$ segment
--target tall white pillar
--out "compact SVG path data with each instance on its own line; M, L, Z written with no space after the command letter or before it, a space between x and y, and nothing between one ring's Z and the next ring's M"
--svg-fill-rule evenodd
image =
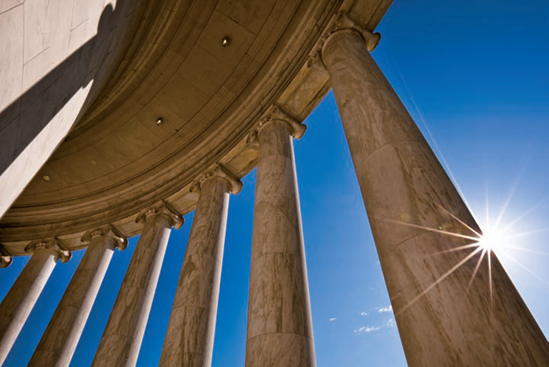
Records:
M293 148L293 137L300 138L305 131L305 127L275 108L268 119L260 123L258 134L259 150L253 231L246 353L246 367L295 366L315 366L314 348L304 247Z
M123 250L126 246L128 240L113 227L109 225L86 232L82 238L82 242L90 243L55 312L30 361L29 366L69 366L71 360L79 341L113 255L114 247Z
M496 256L489 251L480 264L481 250L475 247L462 247L477 241L443 233L451 232L475 238L480 229L411 117L369 53L380 38L361 28L344 16L339 17L335 30L323 44L322 57L328 70L363 197L407 360L410 366L549 366L549 346L544 336Z
M179 228L183 223L183 218L165 203L160 204L145 210L138 215L136 222L144 224L141 234L106 327L101 340L92 365L97 367L110 366L135 366L138 356L147 323L172 226Z
M68 261L71 256L70 252L65 249L59 240L56 239L32 241L24 250L32 254L32 256L19 276L5 297L0 306L0 365L3 364L49 278L59 258L64 262Z
M230 192L238 193L243 185L239 180L221 166L216 166L213 170L198 178L193 184L191 191L200 193L177 289L161 356L160 365L165 367L178 366L211 366L223 255Z

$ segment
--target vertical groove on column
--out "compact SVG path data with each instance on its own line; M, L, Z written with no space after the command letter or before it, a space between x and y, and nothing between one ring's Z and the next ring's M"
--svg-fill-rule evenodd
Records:
M482 260L480 252L472 254L475 248L460 248L475 241L435 232L441 230L475 237L480 230L468 209L404 106L370 55L361 36L356 31L345 29L332 34L324 44L323 57L328 70L377 248L407 360L410 366L498 366L549 365L549 347L544 336L503 268L493 253L489 253ZM487 256L491 256L491 276L488 267ZM462 265L451 273L447 273L463 260Z
M230 187L229 183L225 178L214 177L205 181L201 186L200 196L195 214L171 314L160 361L160 366L178 366L195 367L210 366L212 361L213 346L225 236Z
M77 269L32 357L29 366L69 366L91 310L113 255L113 251L118 242L114 239L105 235L93 237Z
M172 225L174 221L171 216L158 210L151 210L137 218L144 218L145 223L134 253L98 348L92 366L100 367L107 366L135 366L139 353L156 288Z
M309 300L303 244L292 148L292 139L288 125L281 121L274 121L263 127L259 135L259 157L255 203L250 284L246 354L246 367L293 366L314 366L315 362Z
M23 270L0 305L0 365L3 364L33 308L50 276L53 271L59 256L59 252L51 248L40 248L35 250L33 254Z

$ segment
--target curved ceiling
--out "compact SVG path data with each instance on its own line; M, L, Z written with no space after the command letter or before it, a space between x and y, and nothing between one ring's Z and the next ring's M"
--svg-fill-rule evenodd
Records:
M217 163L221 163L240 178L256 166L257 152L255 147L245 144L246 136L274 104L299 120L303 120L329 89L327 73L317 61L309 63L319 40L334 15L342 9L354 13L355 18L370 29L375 28L391 1L303 1L265 0L232 1L228 0L172 0L150 3L124 59L102 93L2 220L0 231L0 241L14 254L21 253L26 241L57 236L65 239L71 248L81 247L79 236L85 231L107 223L115 223L129 236L139 231L133 220L137 212L161 200L166 200L183 213L193 210L197 196L187 190L193 180Z

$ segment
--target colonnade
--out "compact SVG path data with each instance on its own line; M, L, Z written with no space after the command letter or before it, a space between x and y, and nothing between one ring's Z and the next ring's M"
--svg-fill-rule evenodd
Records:
M476 267L481 254L462 247L469 243L463 238L445 235L443 231L469 235L481 231L411 117L370 55L380 38L340 15L322 43L320 56L329 74L356 171L407 360L410 366L494 366L549 365L549 350L544 336L496 257L491 255L491 274L486 266ZM306 265L292 140L303 135L305 127L276 107L249 137L249 144L257 144L259 152L253 231L246 353L246 366L315 366L315 359ZM222 166L218 166L196 180L192 187L199 197L160 361L161 366L207 366L211 364L229 195L240 190L241 182ZM162 202L138 214L136 221L144 226L93 362L93 366L132 366L136 364L171 229L183 225L183 217L166 203ZM81 240L89 243L88 249L37 348L30 364L67 366L71 359L112 256L114 248L124 249L127 240L112 226L105 226L86 233ZM58 260L66 261L71 256L58 239L32 242L27 248L31 259L0 306L0 364L4 361ZM12 261L1 248L2 267ZM428 256L450 250L446 256ZM459 262L462 266L449 273Z

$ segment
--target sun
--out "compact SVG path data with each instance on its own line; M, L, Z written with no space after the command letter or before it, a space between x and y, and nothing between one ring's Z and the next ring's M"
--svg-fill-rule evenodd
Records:
M427 287L403 307L398 313L404 312L419 299L429 292L459 268L470 261L475 261L474 269L468 282L467 291L471 286L480 268L484 263L488 270L489 297L492 304L493 294L492 263L503 257L507 258L545 284L549 283L518 260L516 251L521 251L549 256L549 253L528 248L524 243L524 237L540 232L549 231L545 229L539 229L524 232L517 231L518 223L522 221L546 200L541 200L538 204L527 210L508 223L502 223L504 215L510 200L510 196L506 201L495 222L491 224L488 203L486 203L486 219L481 232L468 224L438 204L433 203L467 229L468 233L453 232L445 229L441 226L437 228L431 228L413 223L384 219L390 222L400 225L416 228L450 237L455 237L466 240L464 244L438 251L425 256L438 256L459 251L467 250L467 254L462 257L457 263L443 274L437 277L433 283Z
M480 238L478 242L478 246L484 251L489 251L496 252L502 245L504 241L504 237L502 233L496 229L487 229L484 234L480 236Z

